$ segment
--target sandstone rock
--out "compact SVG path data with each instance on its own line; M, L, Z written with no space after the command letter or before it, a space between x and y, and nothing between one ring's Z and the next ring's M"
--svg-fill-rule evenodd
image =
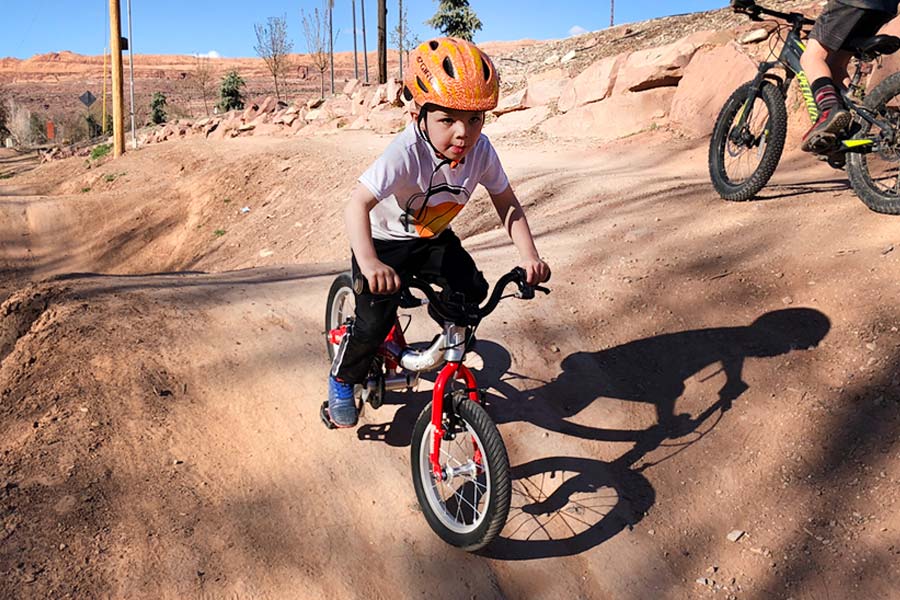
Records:
M525 109L524 100L527 90L528 89L523 89L511 94L502 96L498 105L492 112L496 115L502 115L511 112Z
M569 62L575 58L577 54L575 50L573 49L566 53L560 60L561 64L565 64Z
M704 45L720 45L728 42L732 36L726 31L705 31L692 34L671 44L635 52L629 55L619 72L615 83L614 94L619 94L629 91L639 91L659 87L676 85L683 75L683 71L699 48Z
M367 104L370 109L375 107L382 103L387 102L387 97L386 84L383 84L376 87L372 95Z
M700 50L687 67L675 93L670 118L671 124L695 136L703 136L711 133L718 114L727 99L738 86L754 77L757 70L756 63L740 49L738 45L733 42L726 45Z
M759 28L742 35L739 40L741 44L750 44L762 42L769 38L770 34L769 30L765 28Z
M310 110L319 108L326 100L323 98L315 98L310 100L306 104L306 108Z
M367 126L377 133L390 134L399 132L406 126L409 121L408 111L385 107L384 109L378 110L374 110L367 116Z
M504 115L484 127L484 133L489 136L500 136L530 129L549 118L550 109L545 105L513 112Z
M651 128L664 122L675 93L675 88L654 88L644 92L615 95L605 100L578 107L563 115L552 117L541 124L540 130L552 137L594 138L605 141L629 136Z
M625 54L605 58L595 62L569 82L561 94L558 103L558 109L562 112L566 112L578 106L602 100L610 96L614 88L618 71L627 58Z
M387 81L385 92L387 102L395 106L403 106L402 93L403 86L402 82L394 78L392 78Z
M320 109L314 109L307 112L304 118L308 122L314 121L320 117L322 110Z
M273 96L267 96L264 100L259 106L257 113L271 113L275 111L278 106L278 102Z
M570 80L566 72L561 69L552 69L552 70L529 76L527 80L527 87L523 102L524 106L528 108L547 105L559 98L562 91Z
M256 116L258 111L258 106L254 104L251 104L246 107L241 116L241 118L244 122L248 122L253 120Z
M352 96L360 86L360 82L359 79L354 78L348 80L343 88L342 93L347 96Z

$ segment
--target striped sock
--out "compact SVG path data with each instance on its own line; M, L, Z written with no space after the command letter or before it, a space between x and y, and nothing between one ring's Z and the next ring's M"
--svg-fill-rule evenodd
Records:
M822 77L812 83L811 88L815 102L820 111L823 112L839 107L843 107L843 103L841 98L832 79L828 77Z

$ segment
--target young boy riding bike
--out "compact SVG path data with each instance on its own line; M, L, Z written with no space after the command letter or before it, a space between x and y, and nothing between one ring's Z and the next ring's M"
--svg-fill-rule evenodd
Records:
M460 212L479 183L487 189L496 210L519 254L530 285L548 280L551 271L539 255L520 204L488 138L481 134L485 112L498 106L499 78L492 61L472 43L456 38L440 38L423 43L411 53L404 79L404 98L411 103L412 122L393 141L382 155L362 174L345 209L345 221L352 251L352 271L365 277L369 288L357 294L354 326L336 352L329 379L328 416L337 427L355 427L358 418L353 385L365 382L371 362L395 321L402 276L414 275L441 287L444 297L463 296L466 303L480 303L487 296L488 284L448 224Z
M848 78L847 68L852 54L842 49L848 40L855 37L869 37L879 34L900 35L900 19L896 18L899 0L830 0L816 21L801 59L801 65L811 85L811 89L819 112L819 119L803 137L801 149L808 152L816 152L829 149L834 145L838 137L850 124L851 116L844 103L837 87Z

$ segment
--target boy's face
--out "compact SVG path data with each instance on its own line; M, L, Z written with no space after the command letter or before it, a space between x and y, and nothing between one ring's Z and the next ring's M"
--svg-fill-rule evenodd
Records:
M426 118L427 130L430 139L435 148L445 157L454 161L461 161L471 150L479 138L484 122L484 112L464 111L440 108L435 108L428 111Z

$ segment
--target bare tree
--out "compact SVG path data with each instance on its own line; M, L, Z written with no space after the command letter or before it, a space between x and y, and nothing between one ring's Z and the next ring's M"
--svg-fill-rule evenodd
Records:
M8 127L9 115L7 100L10 95L6 89L0 83L0 143L8 135L9 131Z
M254 25L257 41L254 50L264 61L274 79L276 98L280 100L279 79L285 79L288 69L288 55L294 46L287 36L287 20L285 15L281 17L269 17L266 25L258 24Z
M31 111L20 104L9 98L7 102L8 117L7 128L18 145L23 146L29 146L33 143L32 126L31 122L32 118Z
M397 47L400 55L399 67L400 73L399 78L403 80L403 73L404 55L408 59L410 50L418 46L421 42L417 35L411 33L408 26L407 9L400 0L398 23L396 27L390 32L391 44Z
M324 13L327 9L327 4L321 13L316 7L312 13L307 13L301 8L301 15L308 52L313 65L320 72L321 86L321 97L324 97L324 73L329 65L329 55L327 47L328 41L327 23L325 21Z
M208 106L208 100L215 92L213 78L213 74L210 57L197 55L196 57L195 68L193 76L193 82L197 90L203 101L205 110L207 117L210 116L210 110Z
M334 75L334 55L333 42L334 38L333 23L333 16L334 0L326 0L328 12L329 44L330 69L331 89L332 96L335 92Z

